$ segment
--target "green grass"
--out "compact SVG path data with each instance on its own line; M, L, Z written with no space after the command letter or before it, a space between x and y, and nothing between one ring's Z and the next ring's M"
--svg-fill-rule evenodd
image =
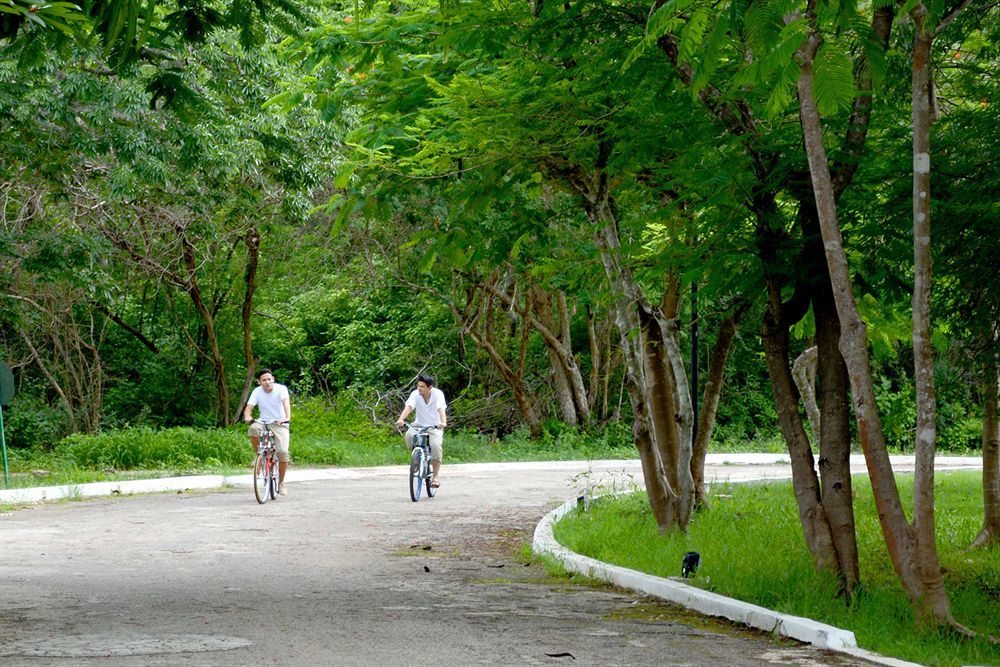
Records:
M945 632L918 632L903 592L889 562L866 478L854 479L862 586L850 604L836 596L837 584L831 577L815 571L806 552L790 483L720 485L713 488L712 510L695 516L687 534L659 535L643 491L596 501L587 513L573 513L557 524L554 532L559 542L577 553L659 576L678 576L683 553L692 549L701 553L702 564L698 574L699 583L718 593L794 615L807 617L854 631L860 646L883 654L934 666L1000 665L1000 647L981 640L963 640ZM981 528L983 517L981 475L975 471L940 474L936 481L938 548L955 618L976 631L1000 636L1000 548L970 551L966 548ZM912 477L900 477L902 497L912 498Z
M244 424L228 428L216 429L131 427L89 435L78 434L65 438L52 446L9 450L10 488L16 488L200 474L241 474L252 465L252 455ZM315 467L331 466L360 467L405 464L410 459L402 438L392 425L377 425L351 407L339 408L316 401L302 401L293 414L291 447L292 465ZM599 431L583 433L551 423L541 439L532 440L526 432L517 432L501 440L472 432L449 430L445 436L445 463L552 460L617 459L635 458L635 451L627 428L616 424Z

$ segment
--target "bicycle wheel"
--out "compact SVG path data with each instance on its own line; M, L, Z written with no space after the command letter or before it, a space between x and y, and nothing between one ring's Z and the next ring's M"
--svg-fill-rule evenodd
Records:
M430 485L433 478L432 467L432 463L429 458L426 459L425 470L425 483L427 496L432 498L437 494L438 489Z
M279 463L273 452L269 458L270 480L269 488L270 498L275 500L278 496L279 492Z
M409 487L411 500L415 502L419 501L425 466L424 453L422 449L415 446L412 452L409 473Z
M270 471L268 468L265 451L261 451L258 455L255 460L253 471L253 483L255 496L258 503L263 504L267 502L270 498L269 490L270 482Z

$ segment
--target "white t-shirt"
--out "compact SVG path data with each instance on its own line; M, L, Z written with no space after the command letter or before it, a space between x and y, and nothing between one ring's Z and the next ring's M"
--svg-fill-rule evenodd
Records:
M258 406L260 415L259 419L265 422L284 421L286 417L283 405L281 400L289 398L287 387L276 382L272 387L271 392L265 392L262 387L258 386L252 392L247 402L249 406Z
M438 409L446 410L447 406L444 394L440 389L432 386L429 398L427 402L422 398L417 390L412 391L405 404L415 412L414 425L419 426L435 426L439 425L441 421Z

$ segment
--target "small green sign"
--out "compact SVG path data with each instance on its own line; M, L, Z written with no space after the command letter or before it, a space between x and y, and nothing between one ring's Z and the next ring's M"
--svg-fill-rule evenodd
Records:
M0 363L0 406L9 406L14 393L14 380L12 372L8 365Z

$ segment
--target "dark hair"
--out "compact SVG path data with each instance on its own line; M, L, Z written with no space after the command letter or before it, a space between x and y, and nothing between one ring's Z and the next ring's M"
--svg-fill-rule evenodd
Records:
M417 376L417 383L424 382L427 386L432 387L434 386L434 380L433 376L426 374L421 374Z
M269 374L274 375L272 371L267 368L265 368L258 371L257 376L258 380L262 375L266 374Z

